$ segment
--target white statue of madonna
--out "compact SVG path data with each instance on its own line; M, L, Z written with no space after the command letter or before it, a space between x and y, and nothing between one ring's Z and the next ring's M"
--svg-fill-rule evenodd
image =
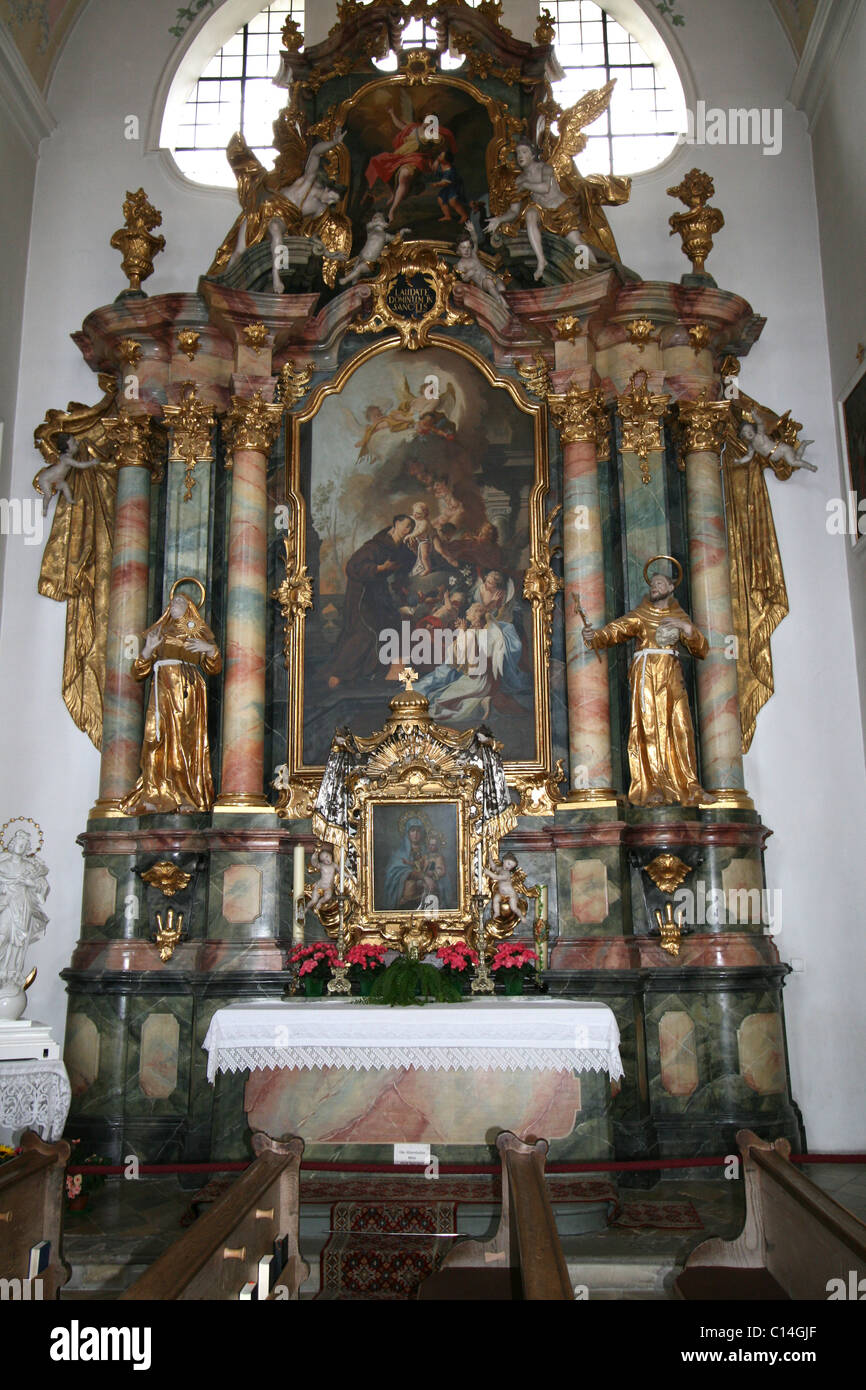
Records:
M43 936L49 919L41 907L49 892L47 864L38 855L43 843L41 830L38 826L40 838L37 847L33 848L30 832L21 827L15 829L7 841L0 838L0 1020L14 1020L20 1017L26 1005L25 984L26 977L25 960L29 946ZM9 820L0 832L2 838L9 826L17 823Z

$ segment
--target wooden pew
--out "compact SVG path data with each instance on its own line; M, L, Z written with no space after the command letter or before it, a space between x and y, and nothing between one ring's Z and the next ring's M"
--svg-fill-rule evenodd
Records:
M782 1138L770 1144L746 1129L736 1135L742 1157L746 1200L745 1224L741 1233L733 1242L715 1238L705 1241L690 1254L673 1286L678 1297L689 1300L828 1300L828 1281L840 1278L846 1290L866 1275L866 1226L807 1179L789 1162L790 1144Z
M68 1142L45 1143L34 1131L25 1131L20 1142L22 1153L0 1166L0 1278L10 1282L3 1285L3 1298L52 1300L58 1298L58 1291L69 1279L71 1271L61 1256L61 1242L65 1173L71 1150ZM49 1241L50 1248L44 1255L48 1260L47 1266L35 1275L39 1282L28 1282L32 1248L42 1241Z
M506 1130L496 1140L502 1163L502 1199L500 1221L495 1237L485 1242L469 1239L456 1242L437 1271L420 1286L419 1299L461 1301L467 1299L572 1301L574 1296L544 1177L544 1165L549 1146L543 1139L530 1146Z
M252 1139L256 1159L205 1215L201 1216L118 1301L140 1301L238 1300L245 1284L258 1282L260 1258L273 1256L277 1239L283 1238L285 1263L268 1298L297 1300L299 1288L309 1274L309 1266L301 1259L298 1244L299 1222L299 1171L304 1142L295 1136L282 1144L259 1132Z

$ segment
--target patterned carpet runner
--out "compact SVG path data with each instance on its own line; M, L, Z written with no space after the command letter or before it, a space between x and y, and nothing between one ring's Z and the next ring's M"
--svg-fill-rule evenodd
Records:
M332 1212L332 1233L321 1254L321 1286L316 1298L326 1300L410 1300L415 1298L421 1282L437 1269L456 1232L456 1210L454 1201L420 1202L347 1202L335 1202Z

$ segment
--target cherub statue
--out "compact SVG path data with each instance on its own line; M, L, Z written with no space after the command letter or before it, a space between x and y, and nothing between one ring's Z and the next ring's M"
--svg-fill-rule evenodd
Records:
M335 887L337 868L332 846L327 843L318 846L311 856L311 867L319 873L318 882L313 886L309 902L309 909L316 912L335 902Z
M60 492L70 506L76 504L70 484L67 479L71 469L83 470L93 467L99 460L90 453L83 459L79 459L73 450L71 438L66 435L55 436L60 450L58 459L47 464L36 473L33 482L34 488L43 497L42 508L43 515L47 516L51 500Z
M339 280L340 285L349 285L355 283L361 276L372 273L385 247L401 237L406 228L402 228L392 233L387 230L388 221L383 212L375 212L366 224L366 239L353 269Z
M483 265L478 255L478 246L477 235L474 225L468 221L465 225L465 232L457 243L458 260L455 268L460 279L477 287L495 299L503 308L508 309L508 304L504 297L505 281Z
M300 116L286 107L274 123L274 145L278 153L273 169L267 172L239 132L230 139L226 154L237 180L241 212L217 252L207 275L215 275L231 267L246 249L269 237L272 249L272 286L274 294L284 293L281 275L284 235L300 235L312 239L316 251L326 257L322 276L331 287L335 284L338 263L346 259L351 247L351 226L347 218L335 210L345 195L345 188L330 181L322 172L323 157L343 142L344 130L338 126L330 139L317 140L308 151L305 127Z
M587 146L583 127L592 123L607 109L615 79L602 88L588 92L579 101L556 117L558 132L554 137L549 121L542 115L536 124L537 144L524 135L518 138L513 149L517 170L501 157L508 153L504 143L490 193L491 206L495 213L486 224L489 234L501 230L512 236L523 221L536 261L535 280L542 279L546 264L542 241L542 228L566 239L576 252L582 250L586 268L602 263L619 262L618 252L601 204L617 205L628 201L631 180L627 178L601 175L580 176L573 159Z
M493 859L489 867L484 868L483 873L492 886L491 920L514 919L514 925L521 920L527 909L527 900L519 898L519 889L523 887L523 872L519 869L517 858L511 851L500 858Z
M804 451L813 440L800 441L796 446L785 440L783 433L791 412L787 411L779 419L772 435L766 430L760 419L743 414L738 433L747 450L738 461L747 465L756 455L770 463L780 462L792 469L804 468L810 471L817 471L817 467L803 458Z

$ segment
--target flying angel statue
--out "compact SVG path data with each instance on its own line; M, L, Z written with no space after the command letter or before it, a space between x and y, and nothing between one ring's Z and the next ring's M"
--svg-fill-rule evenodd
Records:
M541 235L542 228L564 238L583 257L584 268L620 260L602 205L620 205L629 199L631 178L596 174L583 177L577 170L573 160L586 146L587 138L582 129L596 120L607 109L616 78L601 88L586 93L577 103L554 116L558 131L554 135L550 117L541 113L536 124L536 144L526 135L517 137L513 148L516 170L509 160L507 145L503 139L490 189L490 203L495 215L487 222L487 231L514 235L523 222L536 260L535 280L542 279L546 264Z
M343 142L344 131L337 127L330 138L317 141L309 148L303 119L286 107L272 125L277 158L271 171L265 169L240 133L233 135L225 151L237 181L241 212L218 249L207 275L216 275L232 266L246 249L270 238L272 250L272 285L274 294L284 293L280 272L283 265L283 236L298 235L312 239L316 253L324 255L323 276L326 283L333 288L339 264L349 257L352 239L351 222L337 209L347 191L323 175L323 157Z

